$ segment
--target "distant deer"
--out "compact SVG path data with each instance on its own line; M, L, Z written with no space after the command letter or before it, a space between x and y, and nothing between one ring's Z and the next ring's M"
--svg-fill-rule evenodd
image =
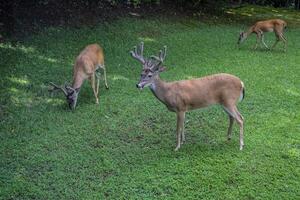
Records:
M77 102L78 95L81 87L85 79L89 79L91 81L91 85L96 99L96 104L100 103L98 97L99 87L99 81L100 77L96 70L103 69L104 73L104 77L106 89L109 88L107 84L106 73L106 69L104 65L104 58L103 49L97 44L93 44L86 46L84 50L77 56L73 70L73 82L71 87L66 85L62 86L58 86L51 82L50 84L55 87L49 91L59 90L58 89L62 91L66 97L68 104L70 109L75 109ZM96 85L95 79L97 79L97 83Z
M143 42L131 52L132 57L139 61L143 67L140 80L136 86L140 89L149 86L156 98L166 105L169 110L177 113L177 145L174 151L177 151L185 140L184 127L185 113L190 110L206 107L215 104L221 104L224 109L227 113L229 117L229 126L227 136L229 141L231 138L232 126L235 119L240 127L240 150L242 150L244 145L243 136L243 118L237 108L237 102L242 100L244 96L244 85L242 81L235 76L228 74L216 74L196 79L171 82L166 82L160 79L159 73L165 71L165 67L162 65L166 56L166 46L160 51L159 56L152 56L148 59L143 58Z
M273 49L277 44L280 41L284 42L284 51L286 51L287 43L287 41L283 34L284 29L287 27L287 23L284 21L280 19L270 19L272 20L260 21L256 22L253 26L251 26L247 32L241 32L239 36L238 43L239 46L251 33L255 33L257 37L256 43L254 47L255 50L258 46L259 42L263 42L262 43L268 50L269 48L264 41L264 35L262 35L266 32L274 32L276 37L276 40L274 44L271 49Z

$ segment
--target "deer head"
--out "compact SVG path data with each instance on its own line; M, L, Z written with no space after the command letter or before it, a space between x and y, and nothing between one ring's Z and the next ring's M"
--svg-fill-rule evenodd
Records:
M159 55L157 56L152 56L148 59L143 58L143 53L144 45L142 41L137 48L137 46L135 46L133 51L130 52L132 57L139 61L142 64L143 68L141 73L141 77L139 81L140 82L136 84L137 88L142 89L152 84L155 78L160 72L165 71L165 67L163 65L164 60L166 56L166 51L167 47L165 45L163 50L160 50Z
M247 34L245 32L241 31L239 35L238 42L237 43L238 45L245 41L246 37L247 39Z
M54 87L50 90L48 91L52 92L56 90L61 90L64 94L66 97L66 99L70 109L73 110L75 109L77 102L78 95L79 93L79 89L75 89L71 87L66 84L63 86L58 86L55 84L51 82L50 81L50 85L51 85Z

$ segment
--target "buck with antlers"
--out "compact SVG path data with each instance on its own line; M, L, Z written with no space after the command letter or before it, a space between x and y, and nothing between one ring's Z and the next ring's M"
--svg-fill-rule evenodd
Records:
M242 43L250 34L255 33L257 37L256 43L254 47L255 50L258 46L259 42L261 42L268 50L269 48L264 41L264 33L267 32L274 32L276 37L276 40L274 44L271 49L272 49L276 46L279 41L282 41L284 44L284 49L286 52L287 41L283 34L284 29L286 28L287 24L286 22L280 19L270 19L272 20L260 21L256 22L255 24L248 29L248 31L240 33L238 41L238 45Z
M166 105L169 110L177 113L177 145L174 151L177 151L185 140L184 127L185 113L190 110L206 107L215 104L221 104L224 109L227 113L229 117L229 126L227 136L229 141L231 138L232 126L235 119L240 127L240 150L242 150L244 145L243 136L243 118L237 108L237 102L242 100L244 96L244 84L238 77L228 74L216 74L196 79L171 82L166 82L160 79L159 73L165 70L163 63L166 56L166 47L160 51L159 56L152 56L148 59L143 58L143 43L142 43L131 52L132 57L139 61L143 66L140 79L137 85L137 88L142 89L149 86L156 98Z
M92 44L87 46L86 46L84 50L77 56L73 70L73 82L71 86L66 85L62 86L58 86L51 82L50 84L54 87L49 91L60 90L63 92L66 97L67 102L70 108L71 109L75 109L79 92L84 80L88 79L91 81L91 85L96 99L96 104L100 103L98 97L99 87L99 82L100 76L97 70L102 68L104 72L104 77L106 89L108 89L107 81L106 76L106 69L104 65L104 58L103 49L97 44Z

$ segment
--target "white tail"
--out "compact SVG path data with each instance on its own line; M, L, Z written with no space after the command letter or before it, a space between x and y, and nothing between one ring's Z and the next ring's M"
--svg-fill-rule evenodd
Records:
M53 83L49 83L54 87L51 91L59 89L64 93L67 99L70 109L75 109L77 102L78 95L82 84L83 84L84 80L89 79L91 82L91 84L97 104L99 103L98 95L99 89L99 80L100 76L97 72L98 69L103 69L104 73L105 86L108 90L106 75L106 69L104 65L104 58L103 49L97 44L91 44L86 47L77 57L73 69L73 82L71 86L58 86ZM97 78L97 83L95 82Z
M247 32L241 32L239 36L238 43L239 44L241 44L251 33L255 33L257 37L256 43L254 47L255 50L258 46L259 42L261 42L268 50L269 48L264 41L264 33L267 32L274 32L276 37L276 40L271 49L272 49L276 46L279 41L282 41L284 44L284 49L286 52L287 45L287 41L285 37L284 36L283 32L287 25L288 24L284 21L280 19L270 19L272 20L260 21L256 22L253 26L251 26Z
M238 77L228 74L215 74L213 75L191 80L185 80L173 82L166 82L160 79L159 73L166 69L162 65L166 55L166 47L160 53L158 57L153 56L149 59L143 58L143 43L140 43L138 50L135 46L135 51L131 51L131 55L142 63L143 67L140 80L137 86L140 89L149 86L154 95L163 103L164 103L169 110L177 113L177 145L175 149L177 151L185 140L184 127L185 113L190 110L206 107L215 104L221 104L229 117L228 140L230 140L231 136L233 121L236 120L240 127L240 150L242 150L244 145L243 138L243 117L239 112L236 105L239 100L243 98L244 94L244 86L242 81Z

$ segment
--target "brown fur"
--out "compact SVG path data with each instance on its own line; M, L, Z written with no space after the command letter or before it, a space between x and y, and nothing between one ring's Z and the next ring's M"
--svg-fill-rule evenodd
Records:
M275 34L279 34L283 32L284 29L287 25L288 24L284 21L280 19L269 19L271 20L260 21L256 22L253 26L250 27L250 29L253 33L257 33L261 31L266 32L275 32Z
M106 80L106 75L104 63L104 56L103 49L97 44L92 44L87 46L86 46L84 50L77 56L74 67L73 72L73 79L72 88L76 89L81 87L81 86L85 79L90 79L91 83L96 100L96 103L99 103L98 97L99 79L97 79L97 87L95 81L96 77L95 72L98 68L102 68L104 70L105 80L105 84L107 88L108 88Z
M166 83L165 96L167 96L166 102L170 108L175 111L186 111L209 106L209 105L214 104L228 105L229 104L236 103L240 96L242 89L242 87L240 79L232 75L228 74L216 74L214 75L208 76L201 78L190 80L184 80L170 83Z
M223 73L221 74L216 74L196 79L171 82L166 82L160 79L159 75L155 75L152 85L150 86L153 93L160 101L166 105L169 110L177 113L177 145L175 150L179 149L181 145L185 140L184 131L184 124L185 112L195 109L206 107L215 104L221 104L229 116L230 122L228 130L228 139L231 138L233 120L235 119L240 126L240 149L242 150L244 144L243 139L243 117L239 112L236 105L239 99L243 94L244 87L242 82L238 77L228 74Z
M257 40L255 45L254 48L255 50L257 47L260 40L264 45L267 49L268 47L265 43L263 38L263 34L266 32L274 32L276 37L276 40L271 49L273 49L277 44L280 41L284 42L284 50L286 50L287 42L286 38L284 36L283 32L286 27L287 27L287 23L283 20L279 19L269 19L271 20L260 21L256 22L253 26L250 27L248 31L244 33L246 38L247 37L252 33L255 33L257 37Z
M166 54L167 47L166 46L160 51L158 56L151 56L150 59L144 59L143 54L144 45L142 41L138 46L134 47L134 50L130 52L131 56L142 64L142 70L139 82L136 87L142 89L149 85L151 90L158 100L165 104L170 111L176 112L177 116L177 145L174 151L177 151L185 140L184 127L185 113L190 110L206 107L215 104L221 104L229 117L228 140L231 139L232 126L234 119L240 125L240 150L242 150L244 145L243 136L243 117L239 112L236 105L239 99L242 99L244 94L244 83L237 77L226 73L212 75L196 79L171 82L166 82L160 79L159 73L165 70L163 64Z

